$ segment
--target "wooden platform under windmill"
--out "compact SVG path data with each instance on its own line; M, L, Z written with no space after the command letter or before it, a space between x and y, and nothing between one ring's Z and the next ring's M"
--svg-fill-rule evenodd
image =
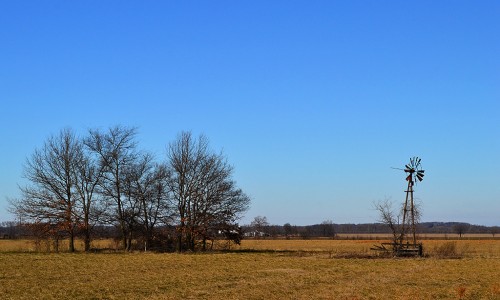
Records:
M375 245L370 249L374 251L379 251L399 257L419 256L423 256L423 247L421 243L415 244L417 245L406 243L401 244L399 243L382 243L379 245Z

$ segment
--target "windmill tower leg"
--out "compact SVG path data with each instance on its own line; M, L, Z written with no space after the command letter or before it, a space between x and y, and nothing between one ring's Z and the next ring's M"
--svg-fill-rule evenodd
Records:
M410 214L411 212L411 231L413 238L413 245L415 248L416 244L416 235L415 216L415 209L413 195L413 183L409 184L411 209Z
M408 226L408 218L409 218L408 214L409 210L409 206L411 207L412 205L411 200L413 192L412 188L412 184L411 180L409 181L408 182L408 186L406 192L406 198L403 209L403 216L401 226L401 231L399 243L402 245L405 239L409 229Z

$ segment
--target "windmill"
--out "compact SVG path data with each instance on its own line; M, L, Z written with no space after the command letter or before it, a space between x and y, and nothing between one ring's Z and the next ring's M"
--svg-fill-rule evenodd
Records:
M413 195L414 191L413 187L417 182L421 182L423 179L425 171L421 167L421 159L418 157L410 158L410 163L405 165L404 171L407 175L406 180L408 184L406 192L406 198L403 209L402 228L399 240L400 245L402 245L405 238L408 242L408 235L412 234L411 235L414 248L417 246L416 235L416 227L415 222L418 217Z
M404 169L394 168L395 169L405 171L405 178L408 184L405 192L406 194L406 199L403 204L402 213L402 218L401 222L394 226L390 225L392 230L394 238L391 243L383 243L380 245L375 245L371 250L382 251L387 253L391 252L397 256L413 256L415 255L422 256L423 253L422 244L417 242L416 231L416 222L418 222L418 217L419 211L415 205L414 198L414 187L417 183L422 181L424 176L425 171L421 167L421 159L418 157L413 157L408 164L406 164ZM391 219L390 224L396 221Z

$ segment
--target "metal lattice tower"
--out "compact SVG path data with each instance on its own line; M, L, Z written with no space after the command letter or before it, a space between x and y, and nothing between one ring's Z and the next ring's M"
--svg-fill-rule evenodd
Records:
M410 158L410 163L405 166L404 172L407 173L406 181L408 181L408 184L406 192L406 199L404 204L403 211L402 228L399 240L400 244L403 244L404 240L408 242L412 242L413 246L417 246L416 233L416 225L415 223L418 218L413 195L414 193L413 187L415 183L423 180L424 174L425 171L421 169L421 159L417 157Z

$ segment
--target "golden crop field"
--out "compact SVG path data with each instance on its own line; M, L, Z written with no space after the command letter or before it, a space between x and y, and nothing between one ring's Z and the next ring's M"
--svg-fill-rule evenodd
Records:
M327 240L244 240L241 246L235 247L229 252L191 254L121 253L86 254L19 252L15 249L7 250L5 241L0 240L0 294L2 299L500 299L500 240L445 241L423 241L429 255L425 258L376 258L369 249L377 241ZM461 258L440 258L435 255L443 245L453 245Z

